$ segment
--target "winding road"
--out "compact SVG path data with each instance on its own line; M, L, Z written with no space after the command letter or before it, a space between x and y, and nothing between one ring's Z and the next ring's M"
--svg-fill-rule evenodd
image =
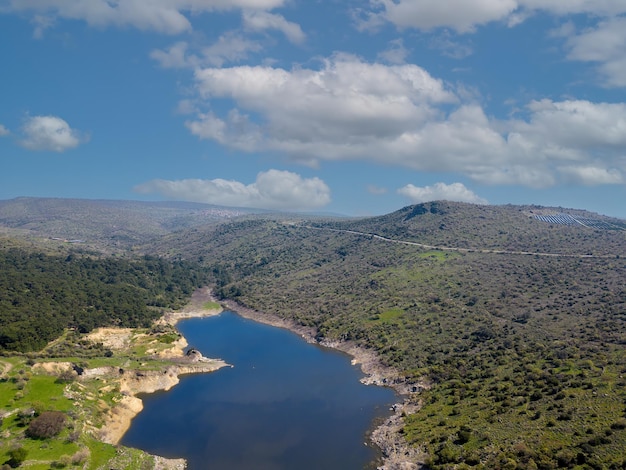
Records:
M575 258L583 259L583 258L606 259L619 259L621 255L604 255L582 254L551 253L524 251L516 251L492 249L468 248L452 247L435 245L431 245L415 242L388 238L376 234L351 230L345 230L319 227L315 227L307 225L298 225L297 227L310 229L331 231L350 234L367 237L385 242L409 245L431 250L449 251L454 252L495 254L512 255L526 255L548 257Z

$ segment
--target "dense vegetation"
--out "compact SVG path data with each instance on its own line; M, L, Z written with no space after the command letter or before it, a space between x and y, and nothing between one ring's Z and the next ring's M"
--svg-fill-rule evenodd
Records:
M550 210L537 207L500 207L438 202L411 206L382 217L351 219L251 217L175 232L140 248L132 236L125 248L154 255L132 261L78 254L70 255L34 254L21 248L5 248L0 257L0 348L35 350L68 326L83 332L101 324L146 325L165 307L174 306L197 286L208 281L220 297L315 328L319 341L350 341L377 352L383 364L418 391L425 384L427 389L409 398L421 406L417 412L405 417L403 433L408 443L424 448L429 468L551 469L558 468L626 469L626 223L581 211L576 216L604 221L603 228L554 225L532 217ZM68 332L61 350L82 345ZM102 352L93 350L77 352L77 356L89 358ZM187 260L193 260L208 268L208 274ZM51 229L50 220L42 220L40 226ZM119 238L103 244L108 251ZM19 243L6 243L2 246L26 247Z
M159 249L170 253L210 260L217 294L261 311L270 312L316 328L320 340L349 340L377 351L383 361L409 383L430 382L430 389L413 397L423 405L418 413L406 417L404 433L408 442L425 447L431 469L482 465L486 468L623 468L626 464L626 268L624 230L601 230L585 227L554 226L531 218L527 208L480 207L460 204L434 203L410 207L384 217L349 221L303 221L299 223L252 219L171 236ZM372 235L458 250L430 249L383 240Z
M80 332L86 332L100 326L112 325L132 327L147 326L167 308L176 308L188 299L192 292L206 282L206 274L196 266L184 261L170 261L148 256L133 261L110 258L104 259L78 255L54 256L38 253L31 253L18 249L0 250L0 350L11 351L32 351L40 349L48 342L59 336L65 328L74 328Z

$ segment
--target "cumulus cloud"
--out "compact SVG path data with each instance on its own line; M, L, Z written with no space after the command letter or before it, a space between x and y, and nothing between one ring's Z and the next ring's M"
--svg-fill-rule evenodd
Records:
M609 176L626 170L626 103L596 103L584 100L534 101L525 106L517 119L498 120L488 117L478 103L462 103L465 90L454 90L415 65L388 65L364 62L352 56L338 55L324 61L319 69L256 67L206 68L196 70L195 77L199 109L211 109L212 99L229 100L233 108L223 114L208 110L187 120L186 125L194 135L246 152L279 152L298 162L311 166L322 160L364 160L422 171L443 172L459 172L478 182L486 184L515 184L533 187L546 187L565 181L572 181L575 174L586 174L588 168L605 169ZM607 182L614 180L615 176L603 178Z
M502 20L515 11L519 4L514 0L451 0L444 2L437 0L379 0L378 5L382 10L378 15L397 26L401 28L417 28L426 31L442 27L447 27L462 33L473 32L477 26L493 21Z
M582 160L589 152L594 151L600 153L614 151L618 153L623 152L626 147L626 103L594 103L584 100L567 100L559 102L545 99L529 103L527 107L531 114L529 122L514 122L512 126L514 131L528 142L532 142L545 150L549 146L565 159Z
M227 206L256 208L280 210L309 210L321 208L331 202L330 189L320 178L303 178L299 175L291 172L272 169L258 174L255 182L247 185L237 181L220 179L206 180L199 179L169 180L153 180L136 186L134 190L142 194L157 193L167 198Z
M4 125L0 124L0 137L9 135L10 133L10 132Z
M601 75L603 83L610 87L626 87L626 81L626 37L626 17L616 17L599 22L595 27L578 34L569 31L569 37L566 44L569 50L567 58L571 60L599 63L598 70Z
M277 30L283 33L289 41L298 44L304 42L306 36L299 25L295 23L287 21L282 15L270 13L266 11L252 10L248 10L243 12L243 22L246 29L254 31Z
M195 14L220 10L244 9L249 10L269 10L282 6L286 0L114 0L92 0L86 1L64 0L6 0L0 7L0 11L27 12L46 20L36 22L36 34L39 34L57 18L81 20L95 27L126 26L168 34L178 34L192 29L191 23L188 17L190 13Z
M375 0L371 2L375 7L366 16L366 25L376 25L383 21L388 21L400 28L415 28L427 31L437 28L450 28L459 33L472 33L479 26L496 21L506 22L510 27L520 23L537 11L546 12L557 16L577 14L589 14L602 17L620 14L626 12L626 4L621 0L492 0L449 0L445 2L438 0Z
M567 166L559 168L559 171L564 175L572 180L572 182L589 186L612 184L620 184L625 182L622 172L616 169L609 169L601 167L587 166Z
M487 204L486 200L478 196L461 183L446 184L439 182L431 186L419 187L409 184L397 190L398 193L408 198L413 203L419 203L437 200L443 200L481 204Z
M61 152L77 147L81 143L81 138L79 132L70 128L69 124L61 118L54 116L35 116L27 118L22 128L23 139L19 143L24 147L31 150L37 150Z
M289 71L280 68L247 66L227 68L208 68L197 70L195 74L198 92L203 99L224 98L234 100L245 112L237 109L224 119L213 115L200 116L200 121L187 123L193 133L206 138L221 138L227 129L235 130L229 134L236 140L229 140L234 147L249 146L251 139L261 139L254 145L312 157L327 144L348 150L353 145L360 145L366 141L397 136L406 128L426 122L439 112L431 104L454 102L456 97L444 88L442 81L434 79L423 69L414 65L390 66L365 63L351 56L340 55L325 61L319 70L299 68ZM251 113L261 115L264 121L261 128L246 117ZM242 143L240 131L245 129L248 134ZM331 159L336 150L325 156ZM207 132L197 132L204 127Z

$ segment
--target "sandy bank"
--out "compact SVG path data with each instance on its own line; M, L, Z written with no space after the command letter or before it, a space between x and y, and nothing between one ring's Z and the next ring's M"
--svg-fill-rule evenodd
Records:
M156 323L165 323L173 326L180 320L192 318L202 318L217 315L224 310L221 306L214 309L208 309L204 306L209 302L217 303L211 293L211 290L207 287L196 290L192 295L192 297L188 305L181 310L167 313L160 319Z
M178 384L182 375L211 372L228 365L220 360L209 360L205 359L194 363L182 363L178 365L172 365L157 371L124 371L119 374L119 388L123 396L119 402L106 413L104 426L98 432L101 441L111 444L118 444L122 437L130 427L133 418L143 410L143 401L137 397L138 394L153 393L157 391L166 391Z
M203 358L200 352L188 357L184 351L188 344L185 338L181 337L168 348L160 351L146 351L161 361L171 363L156 370L127 370L111 367L104 367L84 370L78 380L87 380L97 377L105 378L109 386L117 386L122 395L115 405L106 412L104 425L96 433L101 441L112 444L117 444L129 428L133 419L143 408L143 402L137 395L169 390L179 383L181 375L212 372L228 365L223 360ZM213 300L209 288L203 288L195 291L188 305L180 311L168 312L154 323L174 326L181 319L212 316L220 313L223 308L209 309L205 308L206 303ZM98 328L87 337L94 342L99 342L113 350L127 350L131 348L134 340L143 336L131 329L123 328ZM184 468L184 459L169 459L157 458L157 468Z
M383 465L377 468L381 470L411 470L420 468L425 456L416 448L408 445L400 432L403 426L403 415L417 412L415 395L429 386L426 382L408 384L397 370L383 365L375 352L361 347L350 341L316 341L316 329L301 325L292 320L279 317L275 315L257 311L241 305L231 300L221 301L224 307L235 312L245 318L273 326L287 329L298 334L308 342L339 350L346 353L352 357L352 363L359 366L365 376L360 381L365 384L392 387L400 397L400 402L393 406L394 413L375 429L370 436L371 441L380 448L383 455Z

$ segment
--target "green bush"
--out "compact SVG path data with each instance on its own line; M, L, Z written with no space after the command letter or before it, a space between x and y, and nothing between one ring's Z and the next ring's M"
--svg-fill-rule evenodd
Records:
M28 453L26 449L21 446L17 446L19 447L14 447L8 451L7 455L9 456L9 460L7 463L10 467L15 468L21 465L26 459Z

